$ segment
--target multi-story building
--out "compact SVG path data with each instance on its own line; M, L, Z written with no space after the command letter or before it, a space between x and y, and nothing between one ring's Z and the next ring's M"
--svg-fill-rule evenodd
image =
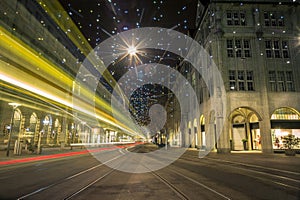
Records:
M97 143L115 140L118 128L112 124L108 124L100 120L98 121L82 112L83 117L80 119L73 107L74 96L79 96L85 90L80 87L80 83L75 81L77 73L83 61L92 49L66 12L56 3L50 1L48 5L37 1L18 0L0 1L0 124L1 128L0 143L1 148L7 148L8 143L11 143L10 147L16 149L20 142L48 146L55 146L80 142ZM109 92L101 88L94 92L105 96L109 96ZM83 82L87 81L88 77L84 77ZM103 113L110 113L100 108Z
M227 114L223 124L216 123L217 116L215 110L210 105L209 83L204 82L202 78L195 69L189 68L185 74L190 83L196 91L202 115L196 117L188 114L186 120L187 131L181 137L191 134L195 136L195 142L190 145L205 148L208 139L217 144L213 147L220 152L228 152L232 150L244 150L243 141L247 141L245 148L249 150L256 150L264 152L272 152L283 147L282 137L291 133L300 138L300 83L299 79L300 73L300 31L299 27L300 17L299 3L292 0L271 1L263 0L244 1L226 0L212 0L208 3L198 2L197 25L198 29L194 39L204 47L212 60L216 65L222 76L226 93L226 104L224 110ZM214 133L218 130L222 131L219 137ZM175 138L176 130L172 132ZM183 146L189 143L183 142Z

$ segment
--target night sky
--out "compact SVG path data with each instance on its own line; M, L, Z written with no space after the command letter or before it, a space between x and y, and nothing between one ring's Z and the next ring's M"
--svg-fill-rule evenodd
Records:
M193 34L196 27L195 21L198 0L90 0L86 1L80 0L60 0L61 4L89 42L93 49L106 39L121 32L141 27L159 27L166 28L182 32L186 34ZM146 126L149 122L149 108L156 103L163 105L166 103L169 92L168 88L157 85L146 85L133 93L129 100L132 107L130 111L138 124ZM147 50L147 58L143 58L142 63L135 64L150 63L159 63L173 67L180 62L180 57L169 52L155 50ZM111 65L107 68L117 82L132 66L124 59L118 61L116 65ZM111 90L106 81L101 79L102 84L107 86L108 90ZM166 59L162 59L165 55L170 56Z
M197 4L197 0L90 0L86 1L80 0L60 0L61 3L73 20L77 25L93 47L97 46L102 41L111 36L116 34L116 33L140 27L159 27L168 28L187 33L187 31L195 29L195 23Z

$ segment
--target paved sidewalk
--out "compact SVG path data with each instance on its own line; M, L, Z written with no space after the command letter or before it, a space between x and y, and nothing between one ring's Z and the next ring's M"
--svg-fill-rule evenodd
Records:
M66 157L82 155L87 154L94 153L107 150L112 150L118 148L125 148L131 146L129 145L120 145L122 146L108 145L110 146L105 146L93 147L88 150L85 147L81 146L72 147L63 147L65 148L57 147L44 147L42 150L41 154L39 154L33 153L29 151L23 150L21 155L14 155L14 154L13 150L11 150L8 157L6 155L6 150L1 150L0 153L0 166L8 165L12 164L25 163L36 161L40 161L44 160L55 159Z
M21 155L15 155L13 151L14 150L11 150L8 157L6 156L7 152L6 150L1 150L0 153L0 166L12 164L22 163L29 162L45 160L57 158L63 158L61 157L80 155L89 153L86 149L79 147L74 148L66 147L62 148L60 147L50 147L46 148L43 148L41 154L38 154L23 150Z
M219 154L215 152L212 152L205 156L204 158L228 161L233 162L255 165L278 167L279 169L292 170L300 173L300 153L295 156L287 156L284 154L272 153L274 154L265 154L257 152L244 152L234 152L226 154ZM46 148L43 148L42 153L38 155L27 151L23 150L21 155L14 155L12 150L11 150L8 158L6 155L6 151L1 149L0 153L0 166L29 162L46 160L51 159L56 159L64 157L75 156L89 154L89 151L82 147L66 147L62 148L58 147L50 147ZM190 148L185 153L193 157L197 160L201 161L201 158L199 158L199 150ZM108 148L103 147L91 150L95 152L105 150Z
M217 153L215 152L211 152L202 159L215 159L217 161L221 161L230 162L233 164L243 164L251 166L258 166L267 167L265 168L271 167L276 168L282 170L292 171L296 172L300 174L300 154L296 154L296 156L287 156L283 153L275 153L265 154L260 152L246 151L238 151L240 152L235 152L224 154ZM195 158L197 158L197 156L200 162L202 160L198 156L199 151L192 150L190 150L185 153Z

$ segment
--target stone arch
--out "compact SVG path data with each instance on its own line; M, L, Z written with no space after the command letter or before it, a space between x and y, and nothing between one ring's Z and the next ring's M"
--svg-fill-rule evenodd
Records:
M230 133L231 149L234 150L261 150L261 136L259 126L259 121L262 121L262 119L258 112L253 109L253 108L244 106L246 107L239 107L232 110L229 116L229 121L231 126L229 135Z
M41 123L41 128L42 126L40 133L41 131L41 143L43 144L47 144L47 146L50 142L50 139L52 127L52 116L49 114L48 114L43 117L45 118L42 118Z
M197 118L194 118L193 123L193 132L194 134L192 138L194 140L192 141L193 147L197 147L196 148L198 147L200 143L199 141L198 128L198 124L197 120L198 122Z
M26 126L26 133L28 133L27 135L29 136L28 141L29 142L33 144L38 142L38 134L39 122L37 114L34 112L32 113L31 114L29 118L29 124L27 128Z
M59 118L57 116L54 120L52 127L52 129L50 135L50 143L52 143L54 145L58 145L59 143L59 137L61 133L62 128L61 126L61 122Z
M258 121L262 121L262 118L260 114L252 108L247 106L241 106L243 107L238 107L232 110L230 114L229 115L229 120L234 119L232 118L236 115L240 115L245 117L249 120L252 115L253 115L257 116L258 120Z
M14 144L20 137L22 126L22 118L23 118L21 110L19 108L15 108L13 112L13 117L10 125L9 126L11 137L11 143Z
M281 107L276 109L272 112L271 117L271 119L286 120L300 120L300 112L295 109L291 107Z

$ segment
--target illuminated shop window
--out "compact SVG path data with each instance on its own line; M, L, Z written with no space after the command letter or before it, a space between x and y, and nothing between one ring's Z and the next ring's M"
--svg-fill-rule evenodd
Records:
M272 115L271 118L273 120L300 120L300 117L298 113L292 109L284 107L285 108L280 108L275 111Z
M284 144L285 142L285 137L289 135L291 135L296 138L300 138L300 127L299 125L300 121L300 116L299 112L291 108L284 107L275 110L271 117L271 127L272 125L271 133L272 137L273 149L284 149L286 148ZM300 144L293 146L294 149L300 149Z

